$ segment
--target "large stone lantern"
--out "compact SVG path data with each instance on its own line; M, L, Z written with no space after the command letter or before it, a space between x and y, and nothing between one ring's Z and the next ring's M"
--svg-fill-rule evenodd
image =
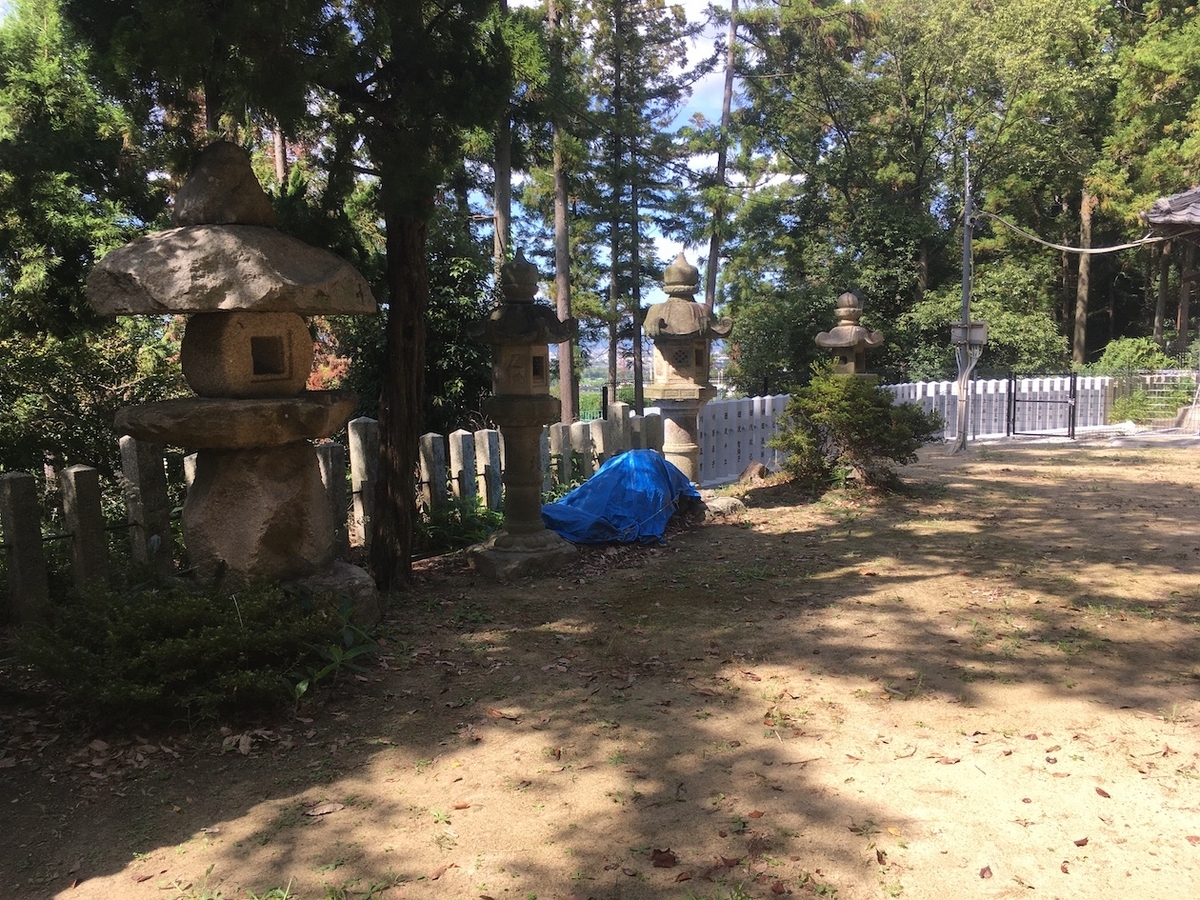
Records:
M818 333L815 340L818 346L833 350L834 372L838 374L866 374L866 350L878 347L884 342L884 336L878 332L873 332L858 323L863 311L861 296L856 292L846 292L837 297L836 306L837 324L831 331Z
M708 306L693 300L699 286L699 271L680 254L665 271L663 288L668 297L667 301L651 306L646 312L644 332L654 343L653 381L644 394L661 409L664 431L663 455L693 482L699 482L698 414L703 405L716 396L716 388L709 383L710 346L713 339L728 337L732 330L732 321L728 318L715 319Z
M99 313L113 315L189 315L181 345L181 362L186 381L198 396L119 410L116 429L145 441L197 450L195 472L182 513L185 542L193 569L201 580L280 580L321 574L334 562L333 513L322 485L313 439L329 437L344 425L357 404L350 391L308 392L305 387L313 359L313 344L304 315L371 314L376 304L364 277L338 257L274 230L274 211L253 173L247 152L224 141L209 146L177 195L170 229L143 237L106 255L88 278L88 298Z
M516 258L502 267L500 285L504 302L471 328L472 337L494 345L493 378L494 395L485 401L484 411L498 426L504 442L504 526L486 542L469 548L466 555L471 565L501 582L534 571L554 569L575 558L575 547L545 526L542 516L541 438L543 426L553 420L560 408L559 400L549 394L549 343L562 343L575 335L577 320L560 321L552 308L533 303L539 282L537 269L518 251Z

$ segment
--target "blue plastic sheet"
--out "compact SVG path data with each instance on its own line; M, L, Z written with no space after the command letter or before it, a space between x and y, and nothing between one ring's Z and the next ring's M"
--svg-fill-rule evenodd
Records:
M699 495L682 471L652 450L630 450L611 458L586 482L555 503L543 505L543 518L547 527L572 543L643 543L662 542L667 523L676 510L681 497L698 499Z

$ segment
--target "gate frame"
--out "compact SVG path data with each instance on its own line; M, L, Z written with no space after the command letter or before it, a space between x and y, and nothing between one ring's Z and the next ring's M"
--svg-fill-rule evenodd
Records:
M1077 372L1055 375L1029 376L1021 377L1067 377L1069 381L1069 395L1067 400L1029 399L1018 401L1023 404L1040 405L1066 405L1068 409L1067 437L1071 440L1075 439L1077 408ZM1006 435L1010 437L1018 435L1035 436L1059 436L1049 431L1018 431L1016 425L1018 400L1017 399L1017 384L1019 377L1011 371L1008 377L1008 397L1006 421Z

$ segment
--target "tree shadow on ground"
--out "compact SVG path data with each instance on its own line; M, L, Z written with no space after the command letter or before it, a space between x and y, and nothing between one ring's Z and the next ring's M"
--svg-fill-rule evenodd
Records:
M365 681L350 681L290 722L263 728L246 755L220 750L220 739L196 740L180 759L82 790L23 761L2 772L4 808L25 811L7 822L10 859L0 870L14 897L50 896L82 878L72 896L146 895L200 896L219 887L228 898L294 881L300 896L623 898L752 897L839 891L840 897L878 896L899 875L881 847L891 831L953 846L953 835L936 833L863 776L930 759L916 785L925 802L942 790L964 735L948 732L916 737L896 723L899 708L991 717L983 743L1047 729L1056 704L1157 713L1196 699L1200 543L1195 487L1188 479L1152 478L1120 453L1010 449L1000 472L976 458L945 468L909 467L912 490L889 498L844 491L798 508L788 485L751 490L748 519L674 534L666 548L591 550L570 572L496 587L447 559L389 613L384 656ZM1106 477L1083 482L1071 476L1073 459L1102 467ZM1013 707L1005 697L1017 689L1049 703L1036 711Z

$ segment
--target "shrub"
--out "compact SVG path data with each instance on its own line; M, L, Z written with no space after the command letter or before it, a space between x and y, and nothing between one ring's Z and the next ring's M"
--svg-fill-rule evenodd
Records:
M1120 375L1174 368L1175 362L1151 338L1140 337L1136 338L1121 338L1111 341L1105 348L1100 358L1088 368L1089 372L1099 375Z
M335 599L274 585L258 585L235 592L207 590L183 583L165 587L145 585L123 593L102 588L56 607L51 623L32 632L23 646L24 658L60 688L69 704L86 719L134 724L183 722L189 725L229 716L243 717L296 699L295 682L314 672L324 672L331 655L347 659L346 642L360 646L369 639L348 622L348 610L339 608Z
M885 487L894 485L897 476L889 463L903 464L914 461L919 447L936 439L944 424L937 412L927 412L912 403L895 404L891 392L869 379L832 373L828 367L816 367L811 382L793 393L786 409L783 428L770 445L785 452L784 471L812 489L844 482L854 474L867 485Z

